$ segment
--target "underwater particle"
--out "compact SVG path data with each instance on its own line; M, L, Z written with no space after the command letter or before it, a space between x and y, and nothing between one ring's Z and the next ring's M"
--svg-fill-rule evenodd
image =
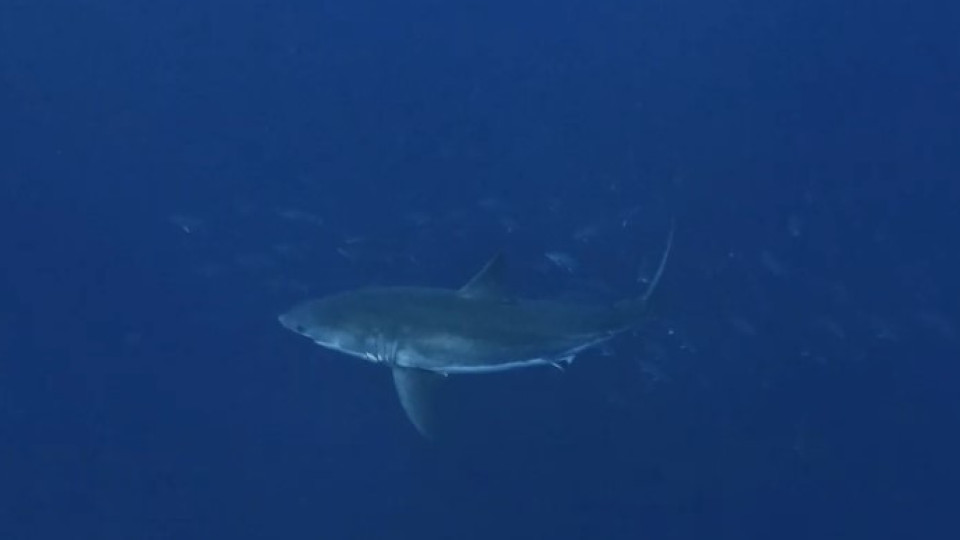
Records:
M276 267L277 263L275 259L268 254L255 252L238 254L235 258L236 264L247 271L260 271Z
M193 233L201 229L204 224L203 220L195 217L179 214L173 214L167 217L167 221L178 228L183 232L189 234Z
M799 238L802 234L803 227L803 223L800 217L795 214L791 214L788 218L787 223L787 227L790 234L794 238Z
M764 268L773 275L780 278L785 277L789 272L788 267L771 252L765 249L761 254L761 263Z
M507 234L512 234L516 230L518 226L518 222L514 218L506 216L502 216L499 220L501 226Z
M727 318L727 322L739 333L745 336L752 337L756 337L759 333L755 325L746 319L736 315L731 315Z
M194 272L203 278L208 279L213 279L222 275L226 269L224 265L214 262L206 262L195 267Z
M915 316L918 322L925 328L936 333L945 340L954 341L957 339L957 331L955 325L943 315L935 311L929 310L924 310L917 313Z
M641 372L650 384L655 384L665 382L669 382L670 378L662 368L655 363L641 360L637 362Z
M847 337L846 332L842 326L835 320L829 317L823 316L816 319L813 325L815 329L821 330L838 339L843 340Z
M404 214L403 219L416 227L421 228L431 223L432 220L430 216L424 212L418 211L411 211Z
M874 338L884 341L898 341L900 337L898 330L893 322L876 314L871 314L869 317L868 323Z
M477 206L484 210L491 212L498 213L507 211L507 205L498 198L490 196L491 197L486 197L478 201Z
M620 220L622 228L626 228L639 213L642 207L638 206L635 206L622 213Z

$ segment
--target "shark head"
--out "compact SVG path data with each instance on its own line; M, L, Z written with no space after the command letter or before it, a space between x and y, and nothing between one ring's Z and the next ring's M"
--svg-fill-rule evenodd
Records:
M355 356L367 356L363 353L367 348L367 342L370 334L352 328L351 313L338 296L300 303L278 317L280 323L289 330L308 338L320 346Z

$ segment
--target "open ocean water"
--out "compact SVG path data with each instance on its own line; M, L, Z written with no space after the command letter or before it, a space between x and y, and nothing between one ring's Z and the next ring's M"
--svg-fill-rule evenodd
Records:
M960 539L960 286L960 40L960 3L827 0L287 1L1 0L0 22L0 539L808 539ZM597 303L640 295L654 272L672 219L678 224L674 249L647 325L581 357L569 366L453 380L463 408L454 436L429 443L410 426L396 400L387 370L321 349L283 329L275 317L300 300L369 285L461 286L496 252L507 258L510 287L520 296Z

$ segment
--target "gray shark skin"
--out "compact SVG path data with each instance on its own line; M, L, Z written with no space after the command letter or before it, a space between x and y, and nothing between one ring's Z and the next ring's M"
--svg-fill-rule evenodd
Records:
M431 438L434 421L434 391L444 376L455 374L479 374L546 365L558 366L572 362L577 354L638 326L643 322L649 298L662 276L673 243L672 227L654 279L643 296L608 306L584 306L550 301L516 299L502 292L503 259L499 255L490 260L473 279L459 290L415 287L388 287L359 289L304 302L278 317L280 322L287 329L310 339L320 346L391 368L399 398L408 417L421 434Z

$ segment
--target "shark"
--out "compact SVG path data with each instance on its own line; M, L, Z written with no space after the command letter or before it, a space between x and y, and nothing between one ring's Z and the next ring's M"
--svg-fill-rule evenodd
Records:
M655 273L642 295L610 304L598 305L574 304L551 300L517 298L504 288L505 261L501 254L494 255L465 285L456 289L410 286L371 287L351 290L301 302L277 317L282 326L324 348L389 368L392 372L394 385L404 412L415 428L425 437L434 439L438 406L437 388L447 376L483 374L545 366L563 367L573 362L579 354L640 326L646 319L649 301L661 279L672 247L675 228L672 224Z

